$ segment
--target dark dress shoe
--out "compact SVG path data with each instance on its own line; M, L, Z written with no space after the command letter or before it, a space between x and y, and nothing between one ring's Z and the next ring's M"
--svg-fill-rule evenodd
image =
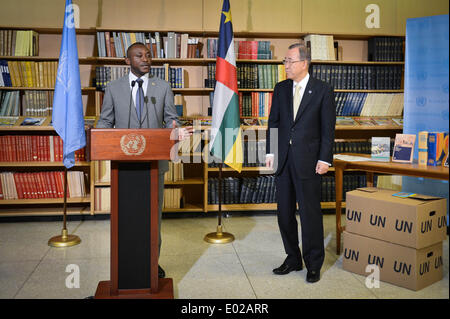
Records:
M306 280L307 282L312 283L318 282L320 279L320 271L308 271L307 273Z
M158 264L158 278L165 278L165 272Z
M303 269L303 268L302 264L298 265L299 266L293 267L291 266L286 263L283 263L280 267L273 269L273 273L277 275L285 275L293 271L299 271Z

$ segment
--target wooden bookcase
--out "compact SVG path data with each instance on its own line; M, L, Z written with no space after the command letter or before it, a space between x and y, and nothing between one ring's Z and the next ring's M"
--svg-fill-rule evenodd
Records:
M152 66L158 67L167 64L171 66L184 68L185 88L173 89L174 94L181 94L187 111L184 115L187 119L198 118L207 118L207 110L210 105L209 95L214 89L205 87L204 81L208 76L208 63L215 63L215 59L207 57L206 39L218 37L218 32L198 30L156 30L91 28L87 29L77 29L77 36L84 112L86 116L99 117L103 93L96 90L94 81L97 66L125 66L124 58L99 57L97 45L97 32L159 32L164 35L169 31L188 33L190 37L198 37L203 44L200 58L179 59L152 58ZM205 163L184 164L185 179L180 181L164 183L167 188L182 187L184 196L184 208L176 209L164 209L165 212L202 212L217 211L217 205L208 205L208 179L217 175L218 169L210 167ZM394 65L403 67L404 62L367 62L367 43L370 36L354 34L337 34L334 38L342 49L339 61L312 61L312 64L347 65ZM287 33L235 32L235 40L267 40L271 42L271 50L274 57L270 60L237 60L237 63L258 64L281 64L288 46L307 34L301 33ZM15 61L57 61L61 39L61 28L29 28L39 33L39 55L34 57L0 56L0 60ZM18 214L60 214L59 204L63 202L58 199L0 201L0 216ZM69 203L81 206L80 210L69 210L69 213L95 214L108 212L108 210L94 210L97 190L109 187L109 182L96 180L95 164L91 162L79 162L74 169L86 171L89 177L87 186L89 193L85 199L70 199ZM368 140L373 136L385 136L394 137L396 133L402 133L402 126L336 126L336 139L350 140L359 139ZM63 170L62 163L34 162L32 163L0 163L0 171L9 171L13 170L30 172L53 169ZM35 127L22 127L18 125L0 127L0 135L16 134L29 135L47 135L55 133L48 120L46 125ZM276 204L231 204L223 205L223 209L232 211L261 210L276 210ZM397 90L353 90L343 89L335 92L394 93L403 93L403 89ZM28 90L52 90L54 88L0 87L0 90L19 90L22 96ZM265 168L253 167L243 168L242 176L257 176ZM271 92L273 89L240 89L239 92ZM323 202L321 207L331 209L335 207L334 202ZM225 176L238 176L229 169L224 169ZM27 30L27 28L0 27L0 29L16 29ZM266 128L262 126L257 128L262 130ZM206 144L203 149L208 149ZM329 175L333 174L332 168ZM23 119L23 115L18 122Z

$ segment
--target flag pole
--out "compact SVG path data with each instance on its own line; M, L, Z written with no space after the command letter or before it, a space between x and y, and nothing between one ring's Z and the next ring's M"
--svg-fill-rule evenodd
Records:
M78 244L82 241L78 236L74 235L68 235L68 233L66 225L67 203L67 169L65 166L64 173L64 193L63 216L63 227L61 235L50 238L47 245L54 247L70 247Z
M223 163L219 163L219 185L218 189L219 193L218 224L216 232L209 233L205 236L204 240L209 243L219 244L223 244L232 242L234 241L234 237L231 233L225 232L222 231L222 182L223 178L222 177L222 171Z

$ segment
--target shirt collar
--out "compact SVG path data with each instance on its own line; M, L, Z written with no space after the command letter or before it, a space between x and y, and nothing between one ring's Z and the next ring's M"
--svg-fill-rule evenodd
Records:
M130 82L135 81L139 78L137 76L130 71L129 74L129 82L132 83ZM142 76L141 75L141 79L143 79L144 83L146 83L149 77L149 73L147 73Z
M302 88L305 88L308 82L310 77L309 73L307 73L307 75L299 82L293 81L293 85L294 89L299 83Z

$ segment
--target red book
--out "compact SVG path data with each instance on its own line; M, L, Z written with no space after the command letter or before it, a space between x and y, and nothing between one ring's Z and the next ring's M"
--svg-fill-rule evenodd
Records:
M258 41L249 41L250 57L248 58L253 59L257 59L258 57Z
M52 172L46 172L46 177L48 181L49 185L51 185L51 189L50 198L57 198L58 196L56 186L56 181Z
M57 183L58 195L59 198L63 198L64 196L64 179L63 181L64 175L63 177L63 172L53 172L55 173L56 183ZM67 196L69 199L69 192L67 192Z
M1 178L0 180L0 200L3 200L4 198L3 192ZM1 143L0 145L1 147Z
M30 183L30 173L23 173L22 178L23 185L24 191L24 198L28 199L32 199L33 197L31 188Z
M5 147L6 147L4 142L5 138L4 136L0 136L0 161L3 162L5 161L4 157L5 153Z
M38 186L39 192L41 196L41 198L48 198L47 193L48 195L48 190L47 185L44 180L43 177L43 172L39 172L35 174L37 175Z
M23 175L20 173L14 173L13 175L16 187L18 198L19 199L23 199L24 197L23 188L21 178L22 177L19 175Z
M33 135L31 138L31 149L32 161L38 161L38 142L37 136Z

